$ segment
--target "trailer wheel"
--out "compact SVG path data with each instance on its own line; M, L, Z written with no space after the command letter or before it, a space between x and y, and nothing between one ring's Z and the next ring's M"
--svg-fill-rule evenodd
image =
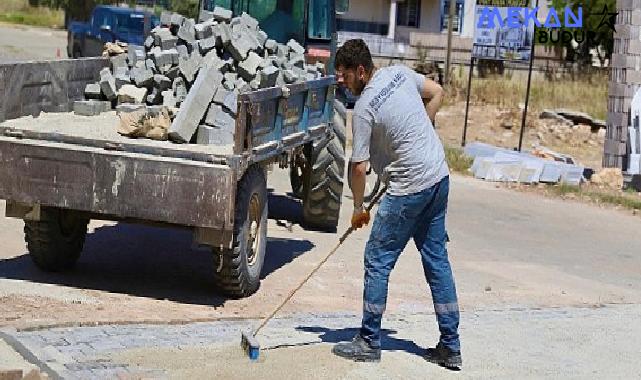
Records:
M87 231L88 219L82 218L72 211L63 209L42 207L41 212L41 221L25 221L24 232L28 250L32 259L37 266L44 271L57 272L72 269L79 257L83 248Z
M310 159L309 175L305 177L303 204L303 216L305 224L310 227L331 232L335 231L338 224L339 215L342 197L344 168L345 164L345 123L336 112L332 126L332 134L327 138L314 141L307 155Z
M261 271L263 264L267 238L267 217L268 213L266 179L264 168L257 166L252 166L244 174L238 185L236 196L233 245L231 249L214 249L214 264L216 285L226 295L234 297L248 297L259 289Z

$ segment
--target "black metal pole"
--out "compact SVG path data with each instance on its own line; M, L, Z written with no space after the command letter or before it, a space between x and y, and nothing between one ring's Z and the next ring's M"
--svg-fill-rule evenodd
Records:
M466 141L466 137L468 121L468 117L469 107L471 92L471 84L473 72L474 64L474 58L472 54L470 65L468 80L467 93L466 107L463 133L461 146L465 148Z
M536 30L534 30L531 43L532 44L531 51L529 66L527 87L526 94L525 104L522 119L518 148L518 151L521 152L522 150L522 145L525 129L526 120L529 101L530 94L531 80L532 75L534 58L535 54L535 34Z

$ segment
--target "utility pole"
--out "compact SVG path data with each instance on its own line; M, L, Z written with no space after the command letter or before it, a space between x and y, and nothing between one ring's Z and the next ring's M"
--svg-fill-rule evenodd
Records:
M447 47L444 82L445 85L449 85L450 79L451 56L452 44L453 27L453 23L455 12L456 4L456 0L449 0L448 30Z

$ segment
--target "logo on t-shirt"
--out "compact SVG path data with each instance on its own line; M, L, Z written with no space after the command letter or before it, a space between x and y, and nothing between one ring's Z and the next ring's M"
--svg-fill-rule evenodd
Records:
M398 88L408 79L403 73L399 72L394 76L393 80L389 83L370 101L369 106L372 109L377 112L380 108L390 97L395 91Z

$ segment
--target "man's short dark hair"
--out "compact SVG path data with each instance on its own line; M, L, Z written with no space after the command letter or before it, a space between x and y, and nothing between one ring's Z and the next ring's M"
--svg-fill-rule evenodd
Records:
M362 39L352 39L345 42L337 51L335 61L335 68L357 69L359 65L363 66L368 73L373 69L373 61L368 47Z

